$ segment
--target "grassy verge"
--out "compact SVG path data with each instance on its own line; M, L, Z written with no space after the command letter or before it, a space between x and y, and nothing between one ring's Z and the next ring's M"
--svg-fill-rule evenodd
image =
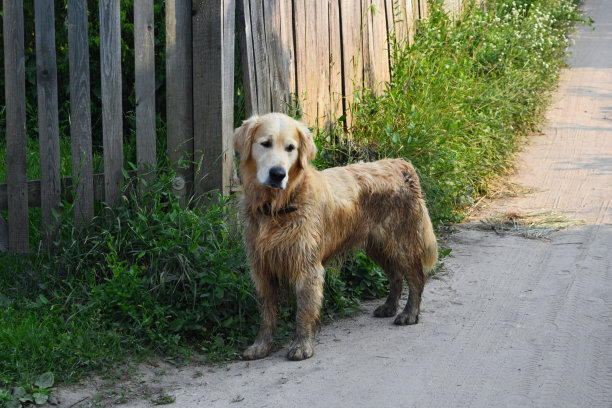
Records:
M113 211L100 208L96 220L82 232L75 232L65 203L58 251L50 253L41 250L28 256L1 255L0 270L0 389L18 384L31 385L44 372L52 371L59 381L68 382L131 357L158 354L177 360L197 354L212 359L232 358L253 337L257 327L257 306L245 264L244 249L234 203L222 198L214 198L206 210L182 209L170 189L172 174L161 170L143 192L133 186L126 186L123 203ZM578 17L573 0L514 1L498 0L488 2L487 13L470 6L457 22L452 22L434 5L430 19L421 24L413 46L393 42L393 80L378 99L363 92L352 108L351 141L338 129L317 132L320 154L315 163L322 167L387 156L406 157L417 167L434 219L440 222L455 221L483 190L487 177L506 168L519 138L536 124L563 61L566 33ZM329 268L325 291L325 316L333 316L354 310L360 299L382 295L386 278L361 253L340 268ZM280 337L292 331L292 303L286 300L281 315ZM0 392L0 403L10 397Z

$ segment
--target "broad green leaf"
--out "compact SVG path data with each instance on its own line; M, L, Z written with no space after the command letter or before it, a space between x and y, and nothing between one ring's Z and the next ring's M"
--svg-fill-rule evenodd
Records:
M14 399L18 399L23 397L27 394L26 390L22 387L13 387L12 390L12 395Z
M52 372L46 372L41 375L34 384L36 386L40 388L45 389L52 387L54 383L54 376Z
M46 403L48 401L49 395L45 393L34 393L33 395L34 401L36 405L42 405Z
M13 400L6 402L6 407L9 408L21 408L22 406L21 402L17 399L13 399Z

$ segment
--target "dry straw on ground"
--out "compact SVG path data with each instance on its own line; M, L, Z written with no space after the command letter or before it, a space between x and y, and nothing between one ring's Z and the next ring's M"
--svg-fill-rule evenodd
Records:
M480 221L475 227L481 229L488 230L492 230L499 234L504 234L509 233L516 234L533 239L549 239L551 233L571 227L583 224L583 222L578 220L572 220L560 213L548 210L540 210L523 213L512 211L500 214L497 214Z

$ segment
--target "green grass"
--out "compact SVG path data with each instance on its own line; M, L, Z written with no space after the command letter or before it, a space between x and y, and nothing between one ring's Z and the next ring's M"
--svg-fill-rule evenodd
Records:
M84 231L75 231L70 216L70 204L64 203L58 251L50 253L42 251L27 256L4 254L0 269L0 379L0 386L18 383L29 383L43 372L53 371L60 381L74 381L84 374L110 365L129 356L144 356L155 353L181 361L194 352L212 360L232 358L253 339L258 328L257 303L249 276L236 205L231 199L213 195L202 210L192 202L185 209L171 191L172 171L159 171L143 192L137 188L138 180L125 187L122 204L113 209L104 210ZM325 314L329 316L355 309L360 298L381 296L384 282L381 274L373 274L358 261L354 261L341 271L336 271L327 283L328 298ZM294 306L287 296L281 313L285 320L278 333L281 337L291 334L293 327Z
M248 273L235 202L214 196L203 209L193 205L181 207L170 186L173 175L170 170L158 170L153 182L142 192L135 185L125 186L122 203L112 211L99 206L96 219L83 231L74 231L70 204L64 203L57 252L45 252L36 243L30 256L3 254L0 264L0 403L6 396L1 390L16 385L30 385L44 372L52 371L59 382L72 382L87 374L115 367L119 361L155 354L178 360L200 357L217 360L232 358L254 337L258 326L257 305ZM413 46L392 42L393 80L377 98L366 91L357 95L358 101L352 107L351 142L339 126L331 131L316 130L320 153L315 162L320 168L358 160L400 156L411 160L419 172L433 218L438 222L458 221L464 208L483 192L487 178L508 168L520 137L536 126L563 61L566 34L578 16L573 1L551 0L509 2L500 0L490 1L486 13L472 7L455 23L434 7L429 20L421 24ZM328 268L323 317L339 316L355 310L361 299L381 297L387 278L362 254L357 254L340 266ZM281 310L280 339L293 332L293 303L288 296ZM35 179L37 147L30 141L28 156ZM5 141L0 140L0 160L6 157ZM69 172L69 159L63 158L62 168ZM66 138L62 137L63 150L70 148ZM35 227L32 242L39 240Z

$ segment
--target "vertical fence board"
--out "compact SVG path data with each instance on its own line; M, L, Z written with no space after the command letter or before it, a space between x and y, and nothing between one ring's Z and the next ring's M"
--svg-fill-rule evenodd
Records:
M296 73L296 96L303 111L309 109L308 101L308 97L306 90L308 82L307 75L308 66L307 66L306 35L306 15L305 0L294 0L294 39L295 47Z
M134 2L134 40L135 62L135 85L136 107L136 139L137 161L139 171L144 173L146 169L153 169L156 164L155 87L154 13L153 0L139 0ZM150 181L153 173L149 173L144 178Z
M57 73L56 57L55 53L54 4L53 0L36 0L35 5L35 25L38 107L39 143L40 157L41 206L43 241L45 247L51 247L53 242L58 220L53 213L59 210L61 190L60 179L60 156L58 118Z
M100 43L102 102L102 116L105 186L105 200L108 205L115 205L119 197L122 179L123 155L122 96L121 67L120 18L119 2L111 0L101 0L99 4L100 22Z
M172 186L175 194L185 196L192 189L193 177L193 166L187 163L177 166L181 159L193 161L193 112L192 89L193 84L192 71L192 0L167 0L166 5L166 68L167 120L168 155L172 164L176 167L177 175Z
M222 99L221 104L223 108L221 119L222 125L221 142L222 140L220 155L221 163L215 163L217 174L220 174L221 179L217 183L223 194L226 195L230 193L232 180L237 174L234 164L233 137L234 127L234 80L235 58L235 14L236 0L223 0L223 36L222 59ZM215 138L219 138L218 134Z
M342 115L342 62L341 39L341 34L340 30L341 24L339 11L339 0L329 0L328 4L329 8L329 51L330 55L329 64L329 81L330 103L330 109L331 119L334 120Z
M280 27L281 37L281 49L285 57L286 68L288 84L288 90L290 94L295 94L297 89L295 68L295 50L294 43L293 20L293 0L278 0L279 8ZM292 103L291 96L288 102Z
M280 3L287 0L263 0L264 10L264 25L267 53L269 65L271 110L277 112L287 112L287 104L289 100L290 87L289 80L289 55L284 50L282 45L281 30L281 10Z
M23 0L4 0L3 7L4 63L5 67L6 123L7 153L7 174L9 251L19 253L29 252L28 201L27 180L26 141L25 76Z
M68 0L67 6L68 10L68 33L69 55L70 85L70 105L71 123L70 127L72 158L72 174L76 184L74 208L75 226L80 228L94 217L94 202L91 119L88 32L87 9L87 3L80 0Z
M305 35L306 69L306 76L307 80L305 89L306 93L305 107L304 112L304 117L309 124L315 124L319 114L318 108L320 97L319 83L323 80L318 76L320 75L319 60L320 56L317 49L318 45L317 39L318 35L317 28L317 16L319 0L308 0L304 2L306 6L305 13L306 21L305 25L306 29Z
M241 64L243 85L245 100L245 112L247 118L259 111L257 103L257 90L255 72L253 37L251 23L250 0L236 0L236 19L240 48Z
M390 77L389 72L389 47L387 39L387 25L385 7L385 0L372 0L372 4L374 8L369 14L368 21L371 27L370 34L371 41L370 42L371 63L374 76L374 83L372 89L378 94L383 88L385 82L389 81Z
M428 0L418 0L419 6L419 19L424 19L428 17Z
M370 43L372 42L371 35L371 12L372 14L371 6L372 0L361 0L361 45L361 55L363 62L363 87L372 89L374 84L374 76L372 66Z
M417 10L417 0L405 0L405 12L407 24L408 34L408 40L411 45L414 41L414 36L416 32L417 22L419 14Z
M401 0L384 0L384 8L383 12L386 18L386 32L389 39L396 39L397 37L395 30L395 13L399 11ZM388 54L391 54L390 50Z
M233 153L231 141L233 130L233 105L234 85L233 78L234 56L234 24L235 4L234 0L195 0L194 5L193 30L193 93L195 114L194 115L194 146L197 168L194 190L196 196L200 196L213 189L218 190L228 195L233 171Z
M253 55L254 59L257 94L257 105L258 109L256 113L263 114L272 111L271 98L270 68L265 34L264 9L264 4L262 0L250 1L251 25L253 40Z
M345 112L347 112L347 125L350 129L351 123L351 117L348 113L353 94L356 89L362 88L363 84L363 64L361 38L361 5L353 0L340 0L340 11L342 19L341 30L342 28L342 46L343 70L343 77L345 101Z
M316 39L313 51L316 57L315 65L313 70L316 77L312 84L316 87L317 103L317 126L324 126L330 121L331 103L329 83L330 83L330 55L329 32L329 9L328 0L316 0L314 5L315 11L315 28L314 32Z

